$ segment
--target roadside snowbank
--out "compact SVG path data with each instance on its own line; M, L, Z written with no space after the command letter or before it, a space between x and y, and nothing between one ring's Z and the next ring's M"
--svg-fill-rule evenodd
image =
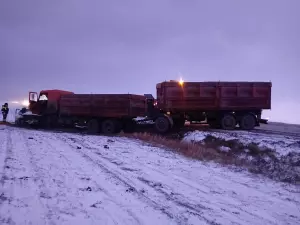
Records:
M241 131L214 131L210 132L206 131L194 131L186 134L182 141L193 142L204 142L205 139L210 136L227 141L235 140L245 145L255 144L262 148L267 148L275 151L279 156L283 156L288 154L294 152L300 153L300 137L292 137L287 135L271 134L257 133L253 132Z
M255 173L262 174L272 179L285 182L300 184L300 137L274 134L239 131L218 131L211 132L205 131L195 131L186 134L186 135L183 139L184 142L191 142L203 145L207 148L212 148L218 150L223 154L229 156L233 159L241 160L247 162L249 171Z

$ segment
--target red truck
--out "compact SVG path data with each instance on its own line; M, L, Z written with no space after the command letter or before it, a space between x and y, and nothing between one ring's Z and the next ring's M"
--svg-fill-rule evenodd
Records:
M238 124L241 129L250 130L259 125L263 109L271 109L271 92L272 82L190 82L166 81L156 85L157 95L157 110L152 115L155 120L155 126L158 131L162 133L168 131L172 126L182 127L186 120L193 121L206 121L211 127L233 130Z
M157 97L156 102L152 95L112 94L75 94L71 92L59 90L44 90L39 93L33 92L29 93L30 110L33 111L31 115L23 115L27 123L32 123L48 127L54 127L59 125L68 126L73 126L77 124L85 126L90 133L96 133L101 132L107 134L116 133L122 130L133 130L135 123L133 118L140 117L146 117L146 120L150 120L154 121L154 126L157 132L164 133L175 127L183 127L186 120L191 121L206 121L211 127L233 130L238 124L241 129L250 130L259 125L261 121L262 109L271 109L271 82L189 82L167 81L156 84Z
M86 126L89 133L96 133L101 132L107 134L116 133L124 129L131 129L134 124L133 118L145 116L147 108L146 105L147 104L146 97L141 95L123 94L75 94L72 92L60 90L44 90L39 93L33 92L29 92L29 109L32 113L23 116L27 122L45 127L69 126L73 126L76 124Z

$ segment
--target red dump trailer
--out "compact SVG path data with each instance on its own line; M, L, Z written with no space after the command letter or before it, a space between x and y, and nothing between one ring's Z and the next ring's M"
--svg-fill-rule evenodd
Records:
M134 124L133 118L145 116L147 108L146 105L147 104L146 97L142 95L124 94L73 94L75 93L59 90L44 90L39 94L35 92L29 92L29 99L30 103L29 108L33 113L29 115L24 115L26 120L38 125L45 127L68 126L80 125L87 126L88 131L91 133L96 133L101 132L106 134L119 132L123 129L130 129Z
M119 132L123 129L130 129L133 125L133 119L137 117L143 117L146 113L146 99L143 95L123 94L75 94L71 95L64 95L60 98L59 105L60 103L59 112L60 123L65 124L72 124L77 123L81 124L86 123L89 131L95 133L99 132L106 133L115 133Z
M189 82L167 81L166 82L158 83L156 87L157 93L157 107L159 110L154 115L156 128L162 132L167 131L170 127L175 126L179 127L184 125L185 120L194 121L206 121L210 126L225 129L233 129L238 125L243 129L248 130L252 129L256 126L259 126L259 122L261 118L262 110L267 109L271 109L271 92L272 82Z

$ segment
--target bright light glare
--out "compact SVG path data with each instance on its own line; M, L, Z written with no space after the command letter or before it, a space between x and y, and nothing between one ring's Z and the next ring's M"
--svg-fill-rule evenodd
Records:
M29 101L27 100L23 100L22 103L22 105L27 107L28 105L29 107Z
M180 78L179 83L181 86L183 85L184 81L182 78Z
M13 101L10 103L15 104L19 104L19 102L17 101Z

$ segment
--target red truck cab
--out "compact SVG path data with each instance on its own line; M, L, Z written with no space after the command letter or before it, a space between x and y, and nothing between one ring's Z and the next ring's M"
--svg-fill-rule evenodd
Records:
M39 95L37 92L29 92L29 110L34 114L40 115L49 114L53 114L57 113L59 104L59 101L62 95L70 95L74 94L73 92L61 90L42 90Z

